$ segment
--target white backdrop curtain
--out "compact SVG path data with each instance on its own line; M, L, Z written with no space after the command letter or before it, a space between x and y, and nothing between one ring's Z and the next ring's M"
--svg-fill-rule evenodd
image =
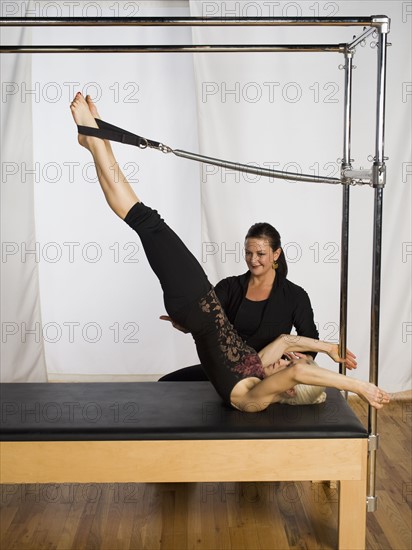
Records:
M75 90L93 96L104 120L176 147L241 162L310 173L338 174L342 146L343 58L337 54L319 54L107 54L6 56L11 71L2 75L2 190L13 189L14 199L1 192L4 216L2 268L6 271L7 295L2 312L3 380L8 381L43 379L45 370L39 357L44 344L48 380L154 379L163 373L198 362L191 338L177 332L157 318L164 313L160 288L149 268L136 235L110 212L98 187L89 155L76 144L76 133L68 107ZM205 166L155 152L114 145L119 162L144 202L157 208L199 258L213 284L225 276L245 272L241 246L248 227L256 221L269 221L280 230L289 264L289 278L306 289L311 298L321 338L336 341L339 333L339 274L341 194L340 186L278 181ZM185 15L340 16L386 14L392 19L388 65L386 144L388 182L384 194L384 220L381 317L380 384L392 392L410 389L412 324L410 290L412 243L410 230L411 134L410 11L406 2L193 2L89 2L87 13L64 13L52 13L51 2L33 2L28 9L50 11L35 15ZM40 28L31 30L33 43L177 43L348 42L354 29L250 28L113 28ZM350 260L348 346L359 356L358 376L368 379L373 203L373 188L351 188ZM369 166L368 156L374 153L376 54L371 40L355 54L352 138L354 166ZM34 193L34 204L15 201L17 185ZM22 219L29 219L24 208L35 212L31 233L21 235ZM39 287L24 278L16 289L17 273L39 273ZM22 151L22 127L34 156ZM33 109L32 132L27 115L19 124L23 111ZM28 43L26 34L15 34L16 43ZM28 331L37 321L42 336ZM16 174L10 175L14 161L18 166ZM25 62L25 73L15 72ZM30 245L36 254L24 254ZM18 312L14 304L25 304Z
M1 381L38 382L46 380L46 371L43 342L41 335L41 321L38 264L26 259L33 256L30 251L36 251L36 231L34 209L34 176L30 172L33 162L33 140L32 107L31 101L22 102L16 95L16 82L31 83L31 61L29 56L10 57L2 56L0 63L2 83L2 99L0 111L1 137L1 227L2 252L1 273L1 319L2 333L1 356ZM12 40L17 37L22 43L30 43L31 33L30 29L19 30L18 33L2 29L1 34L2 41ZM22 179L21 172L23 167L29 169Z

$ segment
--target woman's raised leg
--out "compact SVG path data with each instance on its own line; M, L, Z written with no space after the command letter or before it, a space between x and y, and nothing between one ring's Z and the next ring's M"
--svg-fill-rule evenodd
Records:
M78 139L80 144L89 150L92 155L96 168L97 175L104 194L109 205L118 216L124 219L134 204L140 201L136 194L121 171L111 149L110 143L95 137L79 135ZM71 105L71 111L74 119L77 125L94 127L98 128L94 118L99 118L96 108L91 100L86 101L82 94L77 93Z
M90 151L94 160L99 181L107 201L113 211L138 233L150 265L160 281L163 290L165 305L170 316L182 324L186 317L186 309L210 290L211 286L200 264L170 227L162 219L157 212L142 204L140 200L118 166L109 142L96 137L78 135L79 143ZM71 110L77 126L98 127L94 119L99 117L97 110L90 98L86 99L78 92L71 105Z

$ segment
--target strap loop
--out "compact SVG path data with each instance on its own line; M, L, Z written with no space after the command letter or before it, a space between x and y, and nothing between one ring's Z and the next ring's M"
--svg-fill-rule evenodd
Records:
M139 148L144 149L148 147L161 150L164 152L164 146L159 142L142 137L115 126L108 123L100 119L95 119L98 128L95 128L83 126L78 126L78 130L79 134L105 139L139 147Z

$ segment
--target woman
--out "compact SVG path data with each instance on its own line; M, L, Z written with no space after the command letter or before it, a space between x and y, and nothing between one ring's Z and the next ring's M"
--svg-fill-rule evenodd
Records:
M263 410L271 404L288 398L288 392L298 384L306 384L320 387L328 386L357 393L374 407L380 408L390 400L388 394L369 383L352 379L316 366L311 359L300 357L292 362L280 359L285 353L306 351L325 352L335 361L340 362L337 345L301 337L281 336L258 353L245 344L230 324L201 266L175 233L166 225L157 212L144 205L119 170L115 175L113 166L118 166L109 142L79 134L79 143L90 151L94 160L99 181L108 203L114 212L138 233L151 266L158 278L163 290L165 306L169 316L180 325L192 333L201 362L216 390L225 402L242 411L255 412ZM95 119L100 117L90 98L86 101L79 92L71 104L72 114L80 133L83 127L98 128ZM349 352L346 361L347 368L356 368L355 356Z
M258 352L280 335L291 332L294 326L298 335L318 339L319 335L314 320L310 300L306 292L300 287L287 279L288 268L285 256L281 246L281 238L279 232L269 223L256 223L249 229L245 238L245 258L248 270L245 274L226 278L220 281L215 287L216 294L225 313L239 335L248 345ZM164 376L159 381L180 381L207 380L206 374L201 364L177 370ZM171 321L175 327L181 330L167 315L160 318ZM317 353L311 353L314 359Z

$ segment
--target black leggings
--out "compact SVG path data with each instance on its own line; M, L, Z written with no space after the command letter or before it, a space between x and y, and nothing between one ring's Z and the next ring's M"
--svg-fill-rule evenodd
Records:
M171 228L165 223L156 210L151 209L139 201L129 211L124 221L138 233L150 265L159 280L163 291L165 307L170 317L177 322L185 324L187 312L194 303L200 300L212 287L203 269L197 260Z
M169 228L156 211L138 202L131 208L124 221L137 232L141 240L149 262L159 280L163 290L165 307L170 317L192 333L200 361L213 385L226 403L230 403L231 391L238 381L248 377L264 378L264 373L261 361L256 351L247 346L229 322L212 287L199 263L176 234Z

